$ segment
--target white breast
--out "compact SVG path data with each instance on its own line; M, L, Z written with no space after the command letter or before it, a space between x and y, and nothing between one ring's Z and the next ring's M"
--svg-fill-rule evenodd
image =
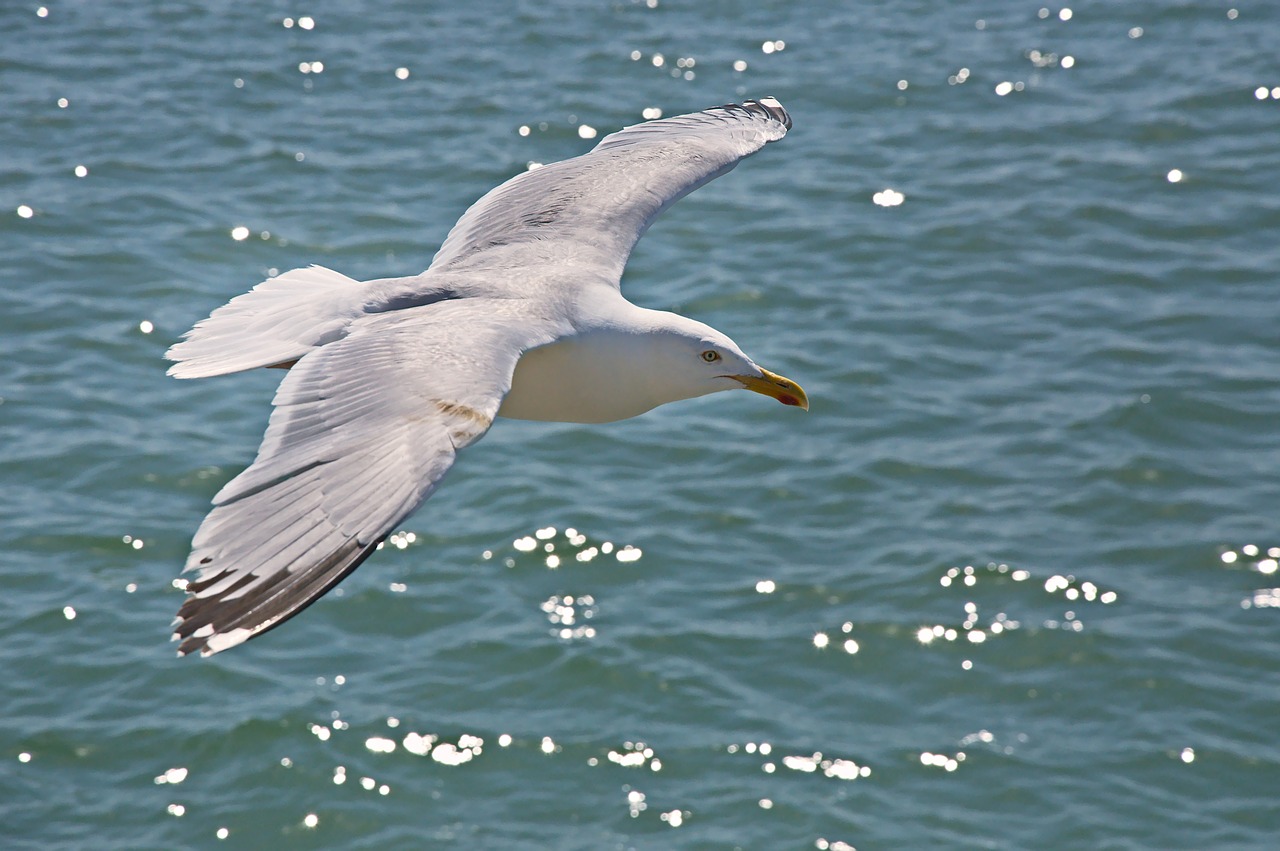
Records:
M587 423L611 422L636 416L673 399L662 393L661 377L656 375L648 349L653 340L643 335L602 329L579 335L527 352L517 364L510 390L498 411L499 416L517 419Z

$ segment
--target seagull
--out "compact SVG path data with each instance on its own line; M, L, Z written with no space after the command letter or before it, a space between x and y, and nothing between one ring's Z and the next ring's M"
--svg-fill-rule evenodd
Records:
M520 173L484 195L455 224L425 273L361 282L317 265L270 278L214 311L168 350L169 375L185 380L267 367L287 370L274 397L272 415L254 462L219 490L195 535L185 568L187 596L173 624L179 654L216 654L278 626L314 602L359 566L393 530L433 494L461 451L483 436L497 418L598 424L630 418L663 404L731 389L747 389L807 411L809 399L797 383L756 365L730 337L690 317L635 306L620 293L622 271L636 242L662 210L786 133L792 121L778 100L768 97L630 126L608 136L584 155Z

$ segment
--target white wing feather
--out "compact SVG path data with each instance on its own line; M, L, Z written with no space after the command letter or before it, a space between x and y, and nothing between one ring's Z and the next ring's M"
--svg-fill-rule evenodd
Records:
M785 135L792 122L776 99L765 98L628 127L606 137L589 153L518 175L483 196L458 220L432 262L431 272L569 262L578 269L594 264L602 275L616 286L632 249L649 225L663 210L690 192L734 167L740 160Z
M174 629L180 652L218 653L274 626L303 609L357 567L402 520L428 498L453 463L456 451L477 440L488 428L509 386L516 362L525 349L550 342L566 330L521 309L521 303L470 299L398 311L361 320L345 338L303 357L283 381L256 461L215 495L214 507L196 534L186 570L196 573Z
M343 337L354 322L362 316L428 304L456 296L455 291L419 276L362 282L315 264L305 268L294 269L263 282L214 311L210 317L198 323L167 351L166 357L174 362L167 374L179 378L201 378L268 366L288 366L313 350Z

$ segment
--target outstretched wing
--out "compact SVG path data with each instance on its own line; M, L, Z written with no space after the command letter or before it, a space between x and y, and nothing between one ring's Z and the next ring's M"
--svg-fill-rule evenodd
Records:
M785 135L792 122L777 99L765 98L632 126L604 138L591 152L575 158L550 164L516 176L486 194L460 218L435 257L430 270L451 271L490 266L523 266L570 261L579 268L592 266L616 286L631 250L650 224L664 209L695 189L733 168L740 160Z
M521 302L471 299L397 311L360 320L348 336L306 355L285 377L274 399L275 408L255 462L214 496L214 508L197 530L185 571L195 573L174 627L180 655L197 650L207 656L245 641L298 613L354 570L399 523L433 493L460 450L486 433L510 384L515 365L524 350L554 341L562 330L534 316L521 315Z

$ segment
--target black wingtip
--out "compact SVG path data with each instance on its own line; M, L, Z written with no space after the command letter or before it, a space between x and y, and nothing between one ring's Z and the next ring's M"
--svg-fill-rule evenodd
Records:
M237 597L234 593L254 577L251 573L218 595L206 598L190 593L178 611L173 639L180 642L177 655L184 656L197 652L204 658L270 631L295 616L315 602L359 566L376 551L379 540L365 545L353 537L333 553L307 569L287 572L253 592ZM203 582L199 587L208 587L212 582ZM220 574L212 580L222 579L225 574Z
M781 122L789 131L792 127L792 120L788 112L776 98L771 96L748 101L743 105L750 109L753 106L764 111L775 120Z
M771 96L767 96L757 99L746 100L740 104L726 104L716 108L726 110L742 110L754 115L763 116L780 123L789 131L792 127L792 121L788 112L776 98Z

